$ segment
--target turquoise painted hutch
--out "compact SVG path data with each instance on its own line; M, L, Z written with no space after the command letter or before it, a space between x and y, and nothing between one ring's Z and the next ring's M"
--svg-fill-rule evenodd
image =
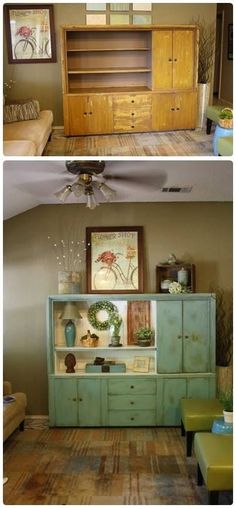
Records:
M63 295L49 296L47 307L49 402L49 426L171 426L180 425L180 399L184 397L191 398L211 398L215 396L215 296L211 294L188 294L172 295L164 294L99 294ZM91 307L103 301L114 304L122 318L121 337L121 347L110 346L110 329L98 330L92 327L88 319L88 312ZM134 303L149 305L150 325L153 331L153 342L148 346L139 346L130 338L130 305ZM76 339L73 347L67 347L64 334L65 324L62 318L65 305L71 301L77 310L79 318L75 321L76 329ZM125 372L87 372L87 366L93 364L96 357L103 358L110 364L122 364L125 368ZM88 330L99 337L96 346L86 347L82 339ZM65 360L68 353L74 360L74 372L68 374ZM99 323L103 323L109 317L104 309L98 312L96 317Z

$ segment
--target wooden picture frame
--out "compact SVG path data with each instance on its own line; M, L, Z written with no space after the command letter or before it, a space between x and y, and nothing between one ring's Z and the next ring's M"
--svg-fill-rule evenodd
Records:
M134 357L133 367L133 371L136 372L148 373L149 371L150 358L148 357Z
M54 21L54 13L52 4L5 4L4 11L7 43L8 59L9 63L19 64L22 63L51 63L56 62L56 51Z
M102 227L86 228L86 243L87 247L86 256L87 280L87 293L143 293L143 227L122 227Z
M228 60L233 60L233 24L228 24Z

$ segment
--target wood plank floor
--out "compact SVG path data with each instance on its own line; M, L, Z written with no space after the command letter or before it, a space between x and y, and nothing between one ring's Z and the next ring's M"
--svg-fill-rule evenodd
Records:
M199 487L196 483L196 462L194 457L185 458L185 442L178 428L83 428L79 429L63 428L52 429L26 425L25 432L16 431L4 444L4 475L9 478L3 489L4 504L11 505L180 505L207 504L207 493L204 486ZM231 504L230 494L223 493L220 498L220 504Z
M113 135L89 136L65 137L62 129L57 129L53 131L51 139L47 144L44 153L47 156L71 156L75 155L92 156L189 156L213 156L212 143L214 128L212 128L212 133L207 136L205 130L198 129L194 130L164 132L160 133L146 133Z

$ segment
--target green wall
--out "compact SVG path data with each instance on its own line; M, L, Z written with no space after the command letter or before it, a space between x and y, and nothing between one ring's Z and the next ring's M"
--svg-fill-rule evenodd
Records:
M47 414L46 322L46 300L48 295L57 293L57 268L54 250L48 240L48 234L56 240L79 237L84 240L86 226L144 226L145 292L156 292L155 267L171 253L175 253L176 257L196 264L196 292L208 292L211 286L221 285L229 295L232 291L232 205L228 203L115 203L100 205L95 212L88 210L84 204L58 205L43 205L5 221L4 226L4 379L12 381L14 391L26 391L28 399L27 414ZM85 292L85 263L82 263L82 274L81 292Z

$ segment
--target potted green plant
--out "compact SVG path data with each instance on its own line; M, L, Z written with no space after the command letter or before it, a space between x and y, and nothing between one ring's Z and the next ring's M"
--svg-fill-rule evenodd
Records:
M233 394L232 390L230 390L221 394L220 393L219 399L223 406L223 410L224 420L226 423L233 423Z
M115 346L116 347L121 345L120 342L120 330L122 322L122 319L118 312L115 311L110 314L109 325L110 325L111 339L111 346Z
M135 336L137 340L137 344L144 347L146 346L150 346L152 342L153 336L153 330L147 327L141 327L135 332Z

